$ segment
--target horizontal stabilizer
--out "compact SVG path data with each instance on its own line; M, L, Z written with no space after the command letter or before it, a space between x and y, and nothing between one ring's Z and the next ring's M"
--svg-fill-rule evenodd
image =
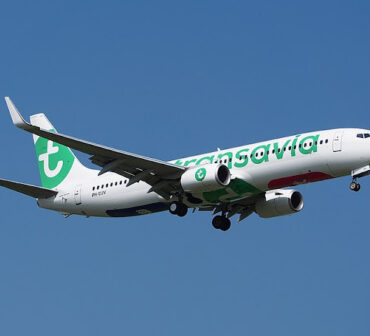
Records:
M36 186L8 180L0 179L0 186L16 191L35 198L43 199L51 197L56 195L59 192L52 190Z

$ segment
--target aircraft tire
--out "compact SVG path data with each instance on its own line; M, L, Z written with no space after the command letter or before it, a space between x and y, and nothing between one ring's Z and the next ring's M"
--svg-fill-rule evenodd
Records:
M171 214L176 215L177 215L179 207L180 207L180 203L178 202L172 202L169 207L169 210Z
M224 216L218 215L219 216L215 216L212 221L212 224L215 229L219 229L223 231L226 231L230 228L231 224L230 220Z
M350 186L350 190L353 191L358 191L356 190L357 188L358 183L357 185L357 183L353 181L354 182L351 182Z
M188 210L187 206L181 203L180 204L180 205L178 209L177 215L180 217L184 217L187 214Z
M170 213L174 215L179 215L177 216L182 217L186 215L188 210L187 206L180 202L172 202L170 205L169 209Z
M212 221L212 224L215 229L220 229L222 225L222 223L223 217L219 215L217 216L215 216Z
M223 224L220 229L223 231L225 231L229 230L231 226L231 222L230 219L224 217L223 222Z

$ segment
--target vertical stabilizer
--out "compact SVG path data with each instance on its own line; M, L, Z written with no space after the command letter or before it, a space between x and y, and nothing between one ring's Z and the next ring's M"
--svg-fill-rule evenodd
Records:
M71 150L71 149L65 146L38 136L33 134L33 138L35 146L42 186L49 189L52 189L64 183L73 183L77 184L81 179L85 178L88 172L93 172L88 167L83 166ZM31 124L52 132L56 132L56 130L44 114L41 113L30 116L30 120Z

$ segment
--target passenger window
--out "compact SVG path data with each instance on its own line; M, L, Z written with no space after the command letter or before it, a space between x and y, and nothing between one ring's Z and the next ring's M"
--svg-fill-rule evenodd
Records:
M104 187L104 185L101 185L102 190Z
M99 190L99 188L101 187L97 186L97 190Z
M113 184L113 183L111 183L110 185L112 188Z
M322 141L321 139L320 144L323 144L323 140Z
M118 182L115 182L115 186L119 185L118 184Z
M93 187L92 189L94 192L95 188L95 187Z
M120 181L119 184L122 185L122 181Z
M107 182L106 187L107 188L108 188L109 184Z
M326 145L328 143L328 139L326 139L325 141Z
M289 146L289 150L291 150L292 146Z

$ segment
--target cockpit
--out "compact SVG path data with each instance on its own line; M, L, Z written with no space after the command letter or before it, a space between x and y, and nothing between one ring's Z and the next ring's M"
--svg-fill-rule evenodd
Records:
M357 136L357 138L362 138L362 139L366 138L370 138L370 133L358 133Z

